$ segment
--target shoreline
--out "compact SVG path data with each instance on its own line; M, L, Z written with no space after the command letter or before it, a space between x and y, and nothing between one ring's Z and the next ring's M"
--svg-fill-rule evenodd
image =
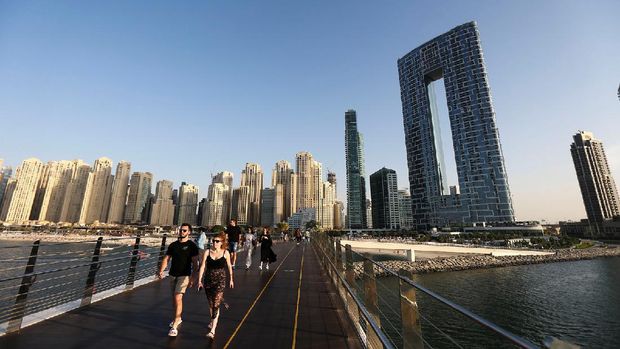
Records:
M494 256L490 255L477 255L449 257L442 257L413 262L398 260L391 260L378 262L388 269L397 272L402 268L415 274L423 274L439 272L494 268L511 266L537 264L587 260L610 257L620 257L620 248L615 247L592 247L585 249L576 249L554 250L555 254L549 255ZM354 262L356 277L360 277L363 273L363 262ZM382 277L391 275L375 265L374 268L376 277Z

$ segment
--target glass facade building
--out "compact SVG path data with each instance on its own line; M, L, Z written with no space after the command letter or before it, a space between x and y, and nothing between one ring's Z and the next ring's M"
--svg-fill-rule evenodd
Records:
M347 228L352 229L362 229L367 227L366 198L366 189L364 175L364 167L362 139L360 134L357 129L356 110L349 110L345 112L345 146L346 166L347 188L347 213L348 223Z
M432 226L439 226L480 222L514 222L514 214L503 156L477 27L474 21L459 26L425 43L398 60L398 65L413 218L415 226L419 229L426 229ZM428 87L442 78L444 83L458 185L448 186L440 128L438 121L435 93Z
M399 197L397 183L397 175L395 171L384 167L369 176L372 205L372 223L373 229L400 229Z

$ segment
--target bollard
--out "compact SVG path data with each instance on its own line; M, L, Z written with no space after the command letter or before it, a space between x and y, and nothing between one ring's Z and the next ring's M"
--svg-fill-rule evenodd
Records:
M140 236L138 236L135 241L132 254L132 258L130 263L130 267L128 272L126 286L126 290L132 289L134 284L135 278L135 273L137 265L137 263L139 259L138 257L140 244Z
M90 304L92 300L92 296L94 292L94 287L96 274L100 267L99 259L100 253L103 237L99 237L96 244L91 261L89 273L87 279L86 284L81 302L80 307L85 306Z
M372 319L380 328L381 324L378 303L377 288L373 262L366 258L363 263L364 269L364 274L363 278L364 282L364 297L365 305L372 317ZM376 333L369 327L368 338L369 346L373 348L381 348L383 347L382 343Z
M29 258L16 299L15 303L12 309L13 314L9 319L7 330L7 333L15 332L20 330L27 303L26 304L29 289L36 280L36 276L30 276L34 271L37 258L40 240L36 240L33 244Z
M424 348L423 340L421 330L421 325L416 298L415 288L401 278L399 278L401 313L402 327L403 349L417 349ZM400 269L399 275L412 279L412 273L404 269Z

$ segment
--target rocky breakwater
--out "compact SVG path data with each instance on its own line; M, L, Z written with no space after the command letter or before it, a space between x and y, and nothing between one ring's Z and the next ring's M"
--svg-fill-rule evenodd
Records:
M417 274L448 271L453 271L511 266L533 264L571 261L591 259L605 257L616 257L620 256L620 247L612 246L607 247L593 247L585 249L566 249L554 250L555 254L543 255L491 256L493 255L464 255L453 257L445 257L413 262L407 261L399 261L395 260L378 262L386 268L397 273L401 268ZM375 264L374 269L376 277L389 276L390 273ZM363 274L363 262L355 262L354 266L357 278Z

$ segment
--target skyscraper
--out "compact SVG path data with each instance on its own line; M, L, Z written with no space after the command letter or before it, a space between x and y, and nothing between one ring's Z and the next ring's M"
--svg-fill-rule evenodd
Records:
M153 176L150 172L134 172L131 177L130 182L129 191L127 199L127 204L124 213L124 224L136 224L147 223L144 219L144 212L147 202L150 198Z
M262 190L261 199L261 226L272 226L284 220L284 190L282 184L276 184L275 188L266 188Z
M232 205L232 218L237 219L237 225L248 225L249 197L249 186L242 186L233 190Z
M103 156L95 161L84 198L83 208L80 219L81 223L91 224L96 221L101 222L106 222L108 213L112 191L112 186L114 177L111 173L112 169L112 160Z
M603 223L612 219L616 216L620 216L620 199L615 182L611 173L603 146L602 142L595 138L591 132L580 131L572 137L574 141L571 145L571 152L588 219L591 226L596 234L601 234L603 231Z
M407 156L414 222L419 229L455 223L464 223L502 221L507 222L514 221L513 209L499 136L477 28L473 21L457 27L425 43L398 60L398 66ZM443 79L445 87L447 104L452 136L443 140L434 90L434 82ZM445 165L442 142L452 140L459 189L450 194L450 185L455 183L448 183L448 169Z
M47 185L41 206L38 218L36 219L43 221L56 222L60 221L62 209L64 202L67 197L67 193L73 174L74 162L72 161L63 160L51 164L48 170L48 174Z
M260 216L261 192L263 188L263 173L259 164L252 163L246 163L246 166L241 175L241 186L247 186L249 191L248 203L249 205L248 220L248 224L256 226L260 225L261 221Z
M157 182L155 198L155 202L152 206L151 215L149 224L156 226L169 226L173 225L174 209L174 205L172 199L172 191L173 183L168 180L161 180Z
M12 173L12 168L10 167L1 167L0 165L0 207L2 206L5 192L7 187L8 182L11 177Z
M347 188L347 206L348 228L353 229L367 228L366 203L366 188L364 176L363 140L357 129L357 119L355 110L349 110L345 112L345 148L346 166Z
M229 187L222 183L213 183L209 186L208 191L207 200L203 207L202 222L199 223L203 226L207 226L211 227L217 225L226 226L228 220L225 215L225 200L227 199L227 195L229 191Z
M124 161L120 161L117 166L116 173L114 177L114 181L112 190L112 194L107 222L109 223L118 224L123 222L124 216L124 212L127 202L128 189L131 170L131 163Z
M7 183L7 196L5 199L7 205L6 210L0 220L12 223L23 223L29 220L40 176L44 166L40 160L35 158L30 158L23 161L16 171L15 181Z
M199 190L198 186L197 186L183 182L178 192L179 193L178 204L178 216L177 220L178 224L187 223L193 225L197 224L197 216L198 194Z
M397 176L395 171L384 167L370 175L370 185L372 205L372 225L374 229L400 229L400 219L399 204L397 182Z
M49 179L50 173L54 173L56 166L56 162L50 161L42 167L41 171L37 185L35 195L29 219L32 220L39 220L39 218Z
M223 197L223 211L222 215L223 217L224 225L230 220L232 211L232 202L233 180L233 173L228 171L224 171L217 174L213 177L212 183L220 183L226 185L227 187Z
M301 209L310 208L318 209L320 203L322 184L322 164L316 161L310 152L301 152L297 153L296 158L297 186L297 210Z
M283 214L283 220L289 219L287 218L297 211L297 176L288 161L283 160L276 162L276 163L272 173L272 188L274 188L278 185L282 185L283 188L282 193L283 196L282 201L284 203Z
M71 179L69 183L64 201L62 207L60 218L60 222L65 222L74 223L78 222L81 214L89 178L90 179L91 167L83 162L83 160L72 160L72 170Z

